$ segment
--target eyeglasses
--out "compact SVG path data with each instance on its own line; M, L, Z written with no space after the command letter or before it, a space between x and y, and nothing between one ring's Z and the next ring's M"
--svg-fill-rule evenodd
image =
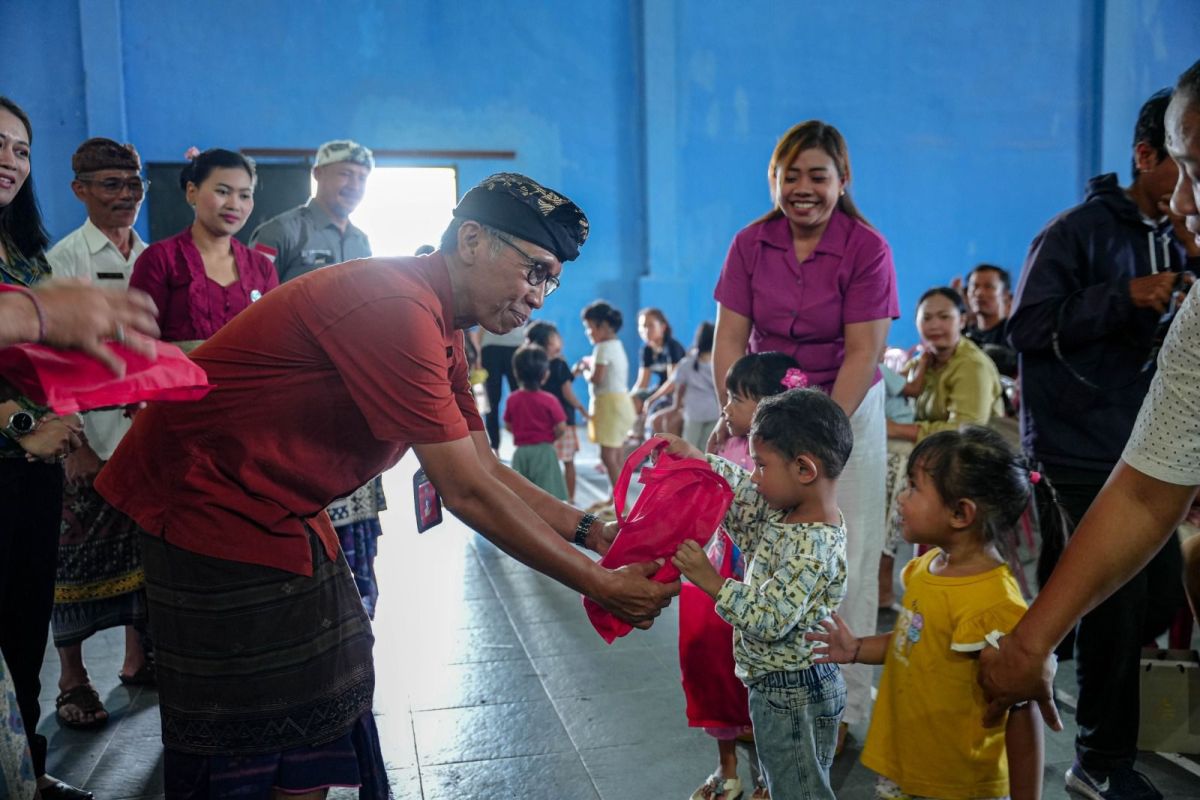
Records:
M107 195L116 196L127 190L136 197L144 195L150 184L150 180L143 178L124 179L110 178L101 180L78 178L81 183L96 185L101 192Z
M495 233L495 238L514 250L526 260L526 281L532 288L545 284L544 296L549 296L560 287L560 280L556 277L549 274L550 267L543 262L538 261L524 251L505 236Z

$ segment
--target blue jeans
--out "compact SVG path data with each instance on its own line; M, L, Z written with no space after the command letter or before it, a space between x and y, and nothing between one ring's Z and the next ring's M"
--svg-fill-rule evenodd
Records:
M759 759L771 796L777 800L836 799L830 784L829 771L835 754L838 725L846 703L846 686L837 665L819 664L802 671L769 673L749 684L749 705Z

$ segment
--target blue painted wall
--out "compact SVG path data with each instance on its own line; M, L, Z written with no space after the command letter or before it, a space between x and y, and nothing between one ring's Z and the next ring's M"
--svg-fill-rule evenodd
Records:
M34 167L48 224L56 238L80 223L83 210L69 193L69 154L87 134L134 140L146 160L176 160L187 146L302 147L345 135L382 148L514 149L517 161L458 163L461 188L498 169L523 170L572 196L590 214L594 235L543 315L561 325L570 357L586 351L577 310L601 295L629 312L624 341L635 352L634 312L640 305L663 305L682 339L713 312L711 290L732 234L770 206L764 168L775 140L792 123L815 116L837 124L850 142L856 200L895 248L904 317L893 329L894 342L913 343L912 306L920 292L987 259L1018 268L1029 241L1048 217L1080 200L1084 178L1103 169L1126 172L1133 116L1143 99L1199 57L1200 4L1190 0L1012 0L1006 3L861 0L848 4L642 0L564 4L547 0L510 4L473 0L454 3L344 0L334 13L305 12L283 0L189 2L140 0L4 0L0 13L7 44L0 56L0 90L26 105L36 125Z

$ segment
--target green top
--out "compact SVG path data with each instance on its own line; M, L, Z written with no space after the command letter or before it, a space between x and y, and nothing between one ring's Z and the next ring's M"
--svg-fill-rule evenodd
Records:
M992 417L1003 415L1002 388L998 372L993 361L975 344L963 336L947 364L927 370L925 388L915 401L916 418L919 429L917 441L939 431L956 430L963 424L987 425Z

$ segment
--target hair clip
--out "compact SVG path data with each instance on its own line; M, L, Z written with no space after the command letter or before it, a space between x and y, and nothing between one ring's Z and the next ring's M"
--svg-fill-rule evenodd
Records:
M785 373L781 381L781 385L788 389L803 388L808 387L808 380L806 375L802 370L795 368L789 368Z
M193 145L186 150L184 154L184 158L190 161L194 161L202 152L197 147Z

